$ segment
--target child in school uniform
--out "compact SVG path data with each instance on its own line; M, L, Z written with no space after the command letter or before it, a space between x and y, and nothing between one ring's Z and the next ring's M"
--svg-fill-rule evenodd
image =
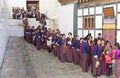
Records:
M110 56L110 52L107 48L105 51L105 59L107 70L106 72L108 73L106 74L108 77L112 75L112 58Z
M79 64L81 67L82 63L82 46L83 38L80 38L79 47L80 45L79 50Z
M97 39L95 39L94 42L95 42L94 45L92 56L92 75L96 77L96 76L100 76L101 74L101 66L100 57L102 52L101 39L99 38Z
M86 36L83 40L82 44L82 48L81 52L82 56L81 58L82 58L81 62L82 72L88 72L88 61L89 59L88 58L90 50L89 44L88 44Z
M67 62L73 62L73 47L72 49L73 45L73 39L71 31L70 33L69 31L68 36L66 39L66 47L67 51L66 54L67 58Z
M79 47L80 49L79 36L77 34L75 38L73 41L73 63L77 65L78 63L79 65Z
M64 33L62 36L62 43L60 47L60 60L62 63L66 62L66 35Z

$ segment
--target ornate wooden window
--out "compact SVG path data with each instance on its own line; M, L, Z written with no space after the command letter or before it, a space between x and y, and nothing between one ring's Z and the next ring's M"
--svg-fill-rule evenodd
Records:
M94 29L95 27L95 20L94 16L84 16L83 19L83 28L86 29Z

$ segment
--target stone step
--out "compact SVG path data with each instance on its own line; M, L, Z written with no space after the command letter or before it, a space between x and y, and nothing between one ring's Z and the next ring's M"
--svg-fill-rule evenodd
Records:
M23 37L24 35L24 27L20 25L21 26L10 26L9 29L9 35L12 36Z
M13 19L9 19L9 25L12 26L17 26L15 25L19 26L23 25L23 20Z
M36 18L29 18L28 20L29 24L27 25L31 26L35 26L35 28L39 26L40 25L39 21L36 21Z

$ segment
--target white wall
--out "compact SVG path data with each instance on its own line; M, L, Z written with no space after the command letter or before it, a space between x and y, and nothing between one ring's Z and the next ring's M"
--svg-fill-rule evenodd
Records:
M40 10L42 13L46 13L49 18L55 19L58 15L59 7L60 7L60 3L56 0L40 0Z
M2 23L0 23L0 67L1 69L1 65L3 61L4 56L6 49L7 44L9 36L8 24Z
M2 17L2 12L3 4L3 0L0 0L0 17Z
M66 33L71 32L73 33L73 19L74 11L73 13L74 9L74 4L68 4L70 5L65 5L60 7L59 12L58 20L59 18L58 22L58 26L62 33L68 34Z

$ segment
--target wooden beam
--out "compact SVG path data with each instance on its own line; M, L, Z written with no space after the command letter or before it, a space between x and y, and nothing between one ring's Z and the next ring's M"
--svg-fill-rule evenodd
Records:
M110 3L120 2L120 0L88 0L88 1L82 0L80 1L80 8L86 7L86 6L95 6L95 5L110 4ZM84 3L83 1L85 1ZM81 2L82 1L82 2Z
M78 0L58 0L59 3L63 4L67 4L78 3Z

